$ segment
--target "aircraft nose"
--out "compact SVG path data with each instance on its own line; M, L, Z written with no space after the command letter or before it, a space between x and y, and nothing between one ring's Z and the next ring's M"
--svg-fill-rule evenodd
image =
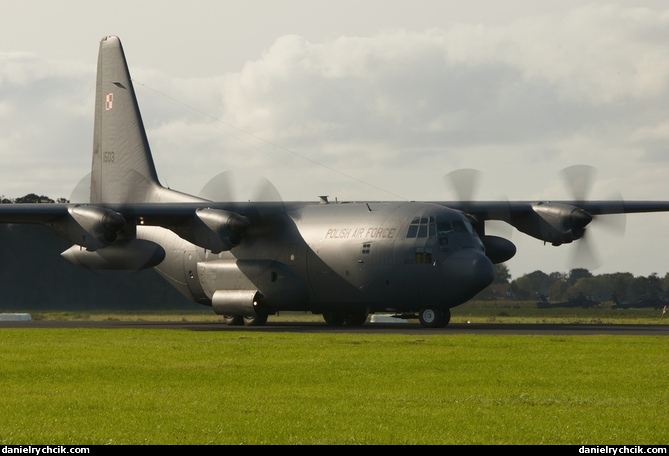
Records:
M481 251L471 248L465 248L456 252L447 259L443 264L443 272L446 283L451 284L449 294L453 299L453 305L460 304L470 299L492 283L494 279L494 266L488 257Z

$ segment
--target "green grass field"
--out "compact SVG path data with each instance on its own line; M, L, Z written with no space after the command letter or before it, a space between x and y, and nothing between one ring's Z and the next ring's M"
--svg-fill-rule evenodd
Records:
M535 301L472 301L452 309L452 322L464 323L468 321L480 323L554 323L589 324L669 324L669 314L663 315L662 309L646 308L612 309L612 302L603 302L601 308L577 308L559 307L544 309L539 309Z
M659 336L542 336L440 335L426 331L425 335L332 333L295 334L288 332L154 330L118 329L0 329L0 368L3 399L0 403L0 444L664 444L669 434L666 412L669 401L667 339Z

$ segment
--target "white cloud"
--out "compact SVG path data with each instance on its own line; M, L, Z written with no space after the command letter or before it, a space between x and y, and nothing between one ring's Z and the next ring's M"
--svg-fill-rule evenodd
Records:
M547 15L519 19L505 26L493 27L466 25L455 27L449 32L448 59L459 65L489 65L495 61L520 70L525 82L543 84L555 87L563 97L572 100L586 100L591 103L600 104L614 103L627 97L647 101L667 90L669 65L666 30L669 24L669 12L660 13L646 8L596 3L574 9L562 17Z

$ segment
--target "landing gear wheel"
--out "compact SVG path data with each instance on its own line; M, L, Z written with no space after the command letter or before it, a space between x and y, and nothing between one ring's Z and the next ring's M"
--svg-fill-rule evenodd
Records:
M244 324L244 320L243 317L239 316L235 316L223 315L223 320L226 325L233 326L240 326Z
M363 311L364 312L349 312L344 315L344 321L347 326L360 326L364 325L368 317L368 313Z
M449 323L450 319L450 310L448 309L442 311L433 307L427 307L419 310L419 320L422 326L426 328L443 328Z
M328 326L343 326L346 320L346 316L344 313L334 312L324 312L323 317Z
M247 316L243 317L243 324L247 326L261 326L265 325L268 319L268 315L263 313L259 314L257 314L253 316Z

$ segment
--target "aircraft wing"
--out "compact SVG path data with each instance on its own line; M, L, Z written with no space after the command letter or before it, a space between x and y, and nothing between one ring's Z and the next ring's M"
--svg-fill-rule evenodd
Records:
M246 212L251 215L260 210L275 208L277 210L285 205L281 203L236 203L188 202L186 203L158 203L92 204L85 203L79 204L43 203L0 204L0 223L46 223L53 222L70 214L78 208L94 208L109 211L117 212L129 220L134 219L143 224L157 226L169 226L184 223L199 209L214 208L212 209L240 212Z
M51 203L24 203L20 204L0 204L0 223L45 223L56 220L68 214L68 207L74 206L69 204Z
M498 220L507 222L522 232L545 242L549 242L555 245L572 242L583 237L587 225L597 216L606 215L637 213L669 212L669 201L625 201L621 200L577 201L443 201L434 203L462 211L470 216L480 235L484 233L484 221L489 220Z
M209 207L234 211L248 211L259 206L290 206L292 203L256 203L252 205L245 203L190 202L186 203L150 203L102 204L96 205L85 203L80 204L42 203L0 204L0 223L41 223L54 220L67 214L69 209L79 206L101 206L124 214L131 218L146 218L148 223L152 225L172 224L191 216L196 209ZM592 215L662 212L669 212L669 201L612 201L608 200L592 201L498 201L433 201L432 203L469 213L481 220L499 220L511 223L516 219L532 213L534 208L549 204L555 204L580 208ZM296 204L314 204L310 201Z
M580 207L592 215L620 214L633 213L665 212L669 211L669 201L605 201L586 201L566 203Z
M533 212L533 208L551 204L581 208L593 216L600 215L636 213L663 212L669 212L669 201L645 201L603 200L581 201L568 200L556 201L439 201L433 203L462 211L475 216L480 220L501 220L511 223L514 219L525 216Z

